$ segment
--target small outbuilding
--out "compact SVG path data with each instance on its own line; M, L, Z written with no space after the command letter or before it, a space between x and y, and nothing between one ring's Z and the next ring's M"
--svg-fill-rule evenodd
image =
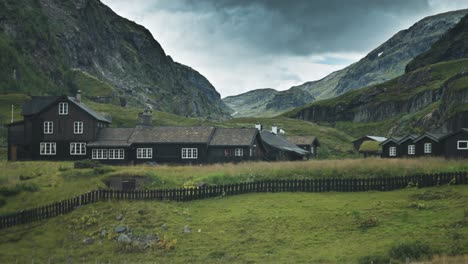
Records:
M315 158L317 158L317 154L318 154L317 148L320 147L320 143L316 137L314 136L287 136L286 139L297 146L302 149L310 152L310 154L307 158L311 156Z
M398 148L398 156L401 157L416 157L416 146L414 140L419 136L411 134L403 137L398 143L397 150Z
M402 138L400 137L391 137L384 141L385 142L380 143L380 145L382 148L382 150L381 157L386 158L396 158L401 156L401 152L400 154L398 150L399 142Z
M382 153L382 147L380 146L380 142L376 141L364 141L361 145L358 152L364 156L364 158L371 157L380 157Z
M416 152L415 156L417 157L430 156L442 156L443 152L443 148L442 139L447 135L443 134L439 134L426 132L426 133L414 139L414 143L416 148Z
M448 135L443 138L443 152L446 158L468 158L468 128L463 128L459 131Z
M269 161L286 160L302 160L306 158L311 153L308 151L300 148L296 145L290 142L282 136L269 131L260 131L260 135L265 149L265 160Z

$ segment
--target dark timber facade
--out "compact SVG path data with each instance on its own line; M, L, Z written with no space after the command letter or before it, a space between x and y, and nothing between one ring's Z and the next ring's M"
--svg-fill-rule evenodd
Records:
M7 125L8 129L8 160L12 161L21 160L68 160L91 159L110 164L137 164L146 163L163 164L167 163L190 164L198 164L220 162L237 162L255 160L300 160L310 155L310 150L302 149L287 141L284 137L265 131L260 131L256 128L219 128L207 126L181 127L152 127L152 113L148 110L140 114L140 124L134 128L109 128L112 121L110 117L96 112L82 103L79 94L75 97L33 97L31 101L24 103L22 113L24 120ZM314 148L318 145L318 140L314 139L311 143Z

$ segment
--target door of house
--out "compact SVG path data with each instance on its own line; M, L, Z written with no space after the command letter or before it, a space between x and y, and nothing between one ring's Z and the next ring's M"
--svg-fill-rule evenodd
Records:
M17 146L15 145L11 145L10 148L10 160L12 161L16 161L17 159Z

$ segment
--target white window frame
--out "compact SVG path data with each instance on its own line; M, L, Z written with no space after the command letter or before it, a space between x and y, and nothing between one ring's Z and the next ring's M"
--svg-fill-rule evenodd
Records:
M457 143L457 150L468 150L468 140L458 140ZM461 147L460 144L461 143L467 144L466 145L465 147Z
M59 115L68 115L68 103L66 102L60 102L59 105Z
M53 122L51 121L44 121L43 126L43 133L46 134L53 134Z
M432 143L424 143L424 153L427 154L431 154L432 152Z
M83 121L75 121L74 124L73 128L74 132L74 134L83 134Z
M396 157L396 147L389 147L389 156L392 157Z
M70 145L70 155L86 155L86 143L82 142L71 142Z
M184 159L198 159L198 148L182 148L181 151L181 158Z
M107 149L93 149L92 152L92 159L97 159L101 160L103 159L107 159Z
M152 159L153 155L153 149L151 148L137 148L137 159Z
M415 155L415 145L408 145L408 155Z
M123 160L125 155L124 154L124 149L109 149L108 152L108 159L117 160Z
M40 155L56 155L56 143L54 142L41 142L40 145Z
M235 148L235 156L238 157L242 157L243 155L243 148Z

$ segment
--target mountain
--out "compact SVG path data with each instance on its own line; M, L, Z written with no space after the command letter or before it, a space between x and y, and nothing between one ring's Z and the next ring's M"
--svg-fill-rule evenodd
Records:
M221 100L220 95L206 78L192 68L173 61L146 28L119 16L98 0L0 0L0 86L0 93L49 94L57 94L72 93L81 88L85 96L92 100L103 101L124 105L139 106L148 106L154 109L191 117L224 118L229 116L228 109ZM99 83L98 87L84 85Z
M233 110L231 114L234 117L249 117L253 116L262 117L271 117L276 115L281 112L291 109L298 105L303 105L315 100L313 99L315 98L305 91L292 89L285 91L279 91L269 88L265 88L263 89L257 89L239 95L227 97L223 99L224 103Z
M341 70L334 72L322 79L317 81L307 82L301 85L293 87L286 92L290 95L286 98L301 98L300 93L307 92L313 97L302 101L295 101L296 104L291 104L292 100L288 100L284 103L289 107L275 108L276 112L269 112L270 115L278 114L288 109L294 108L313 101L332 98L350 91L371 85L382 83L404 74L406 65L416 56L426 51L448 30L458 23L463 16L468 13L468 9L465 9L436 15L424 18L409 28L399 32L387 41L372 51L359 61ZM264 97L263 102L254 102L255 104L268 105L272 97L270 95ZM242 108L232 108L238 112L243 112ZM248 112L247 116L253 116L254 112ZM243 108L249 109L249 105L243 105Z
M406 74L384 83L349 92L335 98L315 102L309 105L294 110L286 114L288 116L309 121L329 124L356 136L369 133L385 135L391 135L425 131L449 132L468 126L468 44L468 15L461 19L459 23L449 31L426 52L415 58L408 65Z

